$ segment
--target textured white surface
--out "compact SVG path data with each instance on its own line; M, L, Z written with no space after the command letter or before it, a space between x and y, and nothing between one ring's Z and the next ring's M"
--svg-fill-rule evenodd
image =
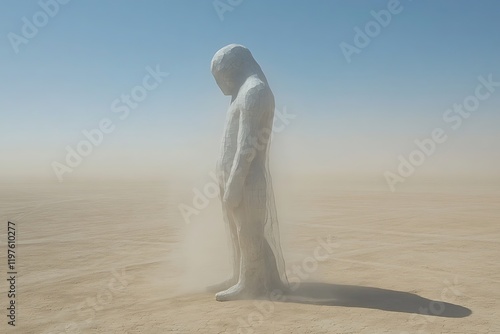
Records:
M240 45L232 44L221 49L214 55L211 66L212 73L217 83L225 95L231 95L231 101L227 114L227 119L222 144L221 154L217 167L223 214L230 234L233 251L233 262L234 270L233 277L219 286L219 290L226 289L216 295L216 299L222 301L266 295L275 289L285 289L287 284L284 263L279 240L279 232L271 180L268 165L268 155L274 115L274 97L264 74L248 49Z

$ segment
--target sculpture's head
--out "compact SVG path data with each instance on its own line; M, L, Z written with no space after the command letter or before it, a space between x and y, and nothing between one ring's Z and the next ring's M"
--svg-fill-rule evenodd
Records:
M235 95L241 86L250 75L257 74L262 80L267 81L260 67L253 57L250 51L244 46L236 44L230 44L217 51L214 56L211 63L211 71L217 83L224 95Z

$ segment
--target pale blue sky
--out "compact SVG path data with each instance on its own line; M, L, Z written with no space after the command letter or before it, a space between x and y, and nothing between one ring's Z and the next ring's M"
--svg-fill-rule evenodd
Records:
M146 164L188 160L200 149L211 151L222 129L227 100L217 88L209 70L211 56L221 47L231 42L247 46L265 71L275 95L278 109L285 107L298 115L287 135L313 141L345 136L351 145L359 137L382 138L377 147L390 159L388 166L395 163L395 155L411 149L412 138L425 134L440 124L443 110L474 92L478 76L491 74L500 81L500 1L420 1L400 0L401 10L369 45L347 62L339 46L341 42L353 44L355 26L362 28L373 18L369 12L386 9L389 1L283 1L245 0L225 14L222 22L211 1L131 1L73 0L59 7L58 13L15 53L7 36L12 32L21 36L24 16L30 20L41 9L37 1L4 0L0 5L0 71L3 79L0 85L1 138L2 163L16 159L23 166L9 165L23 172L27 165L37 169L37 174L51 176L50 161L64 159L65 145L75 145L82 137L80 131L94 127L104 116L116 120L117 128L84 163L97 168L107 155L120 162L120 156L134 156ZM121 123L110 109L111 102L142 82L146 67L157 65L170 75ZM473 136L491 136L498 130L500 91L481 106L480 115L468 120ZM323 151L333 147L324 141ZM384 150L386 143L397 143ZM492 153L499 147L487 147Z

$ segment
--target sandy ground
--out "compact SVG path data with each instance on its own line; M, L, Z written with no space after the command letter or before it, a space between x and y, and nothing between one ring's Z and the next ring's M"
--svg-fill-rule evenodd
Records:
M0 214L3 226L0 235L0 264L7 277L7 219L17 223L17 312L16 327L7 326L7 286L5 278L1 280L0 303L3 311L0 333L316 333L500 333L500 188L471 188L415 189L392 193L385 189L317 185L278 191L283 247L294 292L274 302L260 300L219 303L203 287L223 279L230 270L218 200L214 199L186 224L178 208L179 203L192 204L191 185L151 184L79 184L45 185L30 184L2 185L0 195Z

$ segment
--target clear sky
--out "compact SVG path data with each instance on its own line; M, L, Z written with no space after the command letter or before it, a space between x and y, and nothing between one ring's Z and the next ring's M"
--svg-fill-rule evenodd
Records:
M408 156L415 148L414 140L429 137L434 128L443 128L449 137L416 172L499 176L500 86L486 98L456 130L450 126L456 123L443 121L444 111L475 93L479 75L500 82L500 1L439 1L306 1L222 0L218 2L219 13L213 1L147 1L73 0L54 8L55 0L29 1L5 0L0 3L0 49L1 97L0 150L1 177L43 178L57 182L51 163L57 161L64 164L67 145L75 148L84 137L81 131L96 128L102 119L109 118L115 127L72 172L64 175L65 181L90 176L160 176L191 168L201 173L216 162L228 101L215 84L210 72L210 60L218 49L230 43L239 43L249 48L265 72L275 95L277 108L296 115L275 138L275 160L298 169L342 173L355 171L381 177L386 170L397 171L399 155ZM112 107L112 103L142 83L148 68L157 68L169 74L122 120ZM367 45L356 46L355 28L365 31L367 25L372 28ZM347 44L357 48L348 61L340 45ZM376 23L372 10L380 14L384 25ZM53 17L39 13L45 6ZM390 20L379 12L391 13ZM35 25L35 34L26 24Z

